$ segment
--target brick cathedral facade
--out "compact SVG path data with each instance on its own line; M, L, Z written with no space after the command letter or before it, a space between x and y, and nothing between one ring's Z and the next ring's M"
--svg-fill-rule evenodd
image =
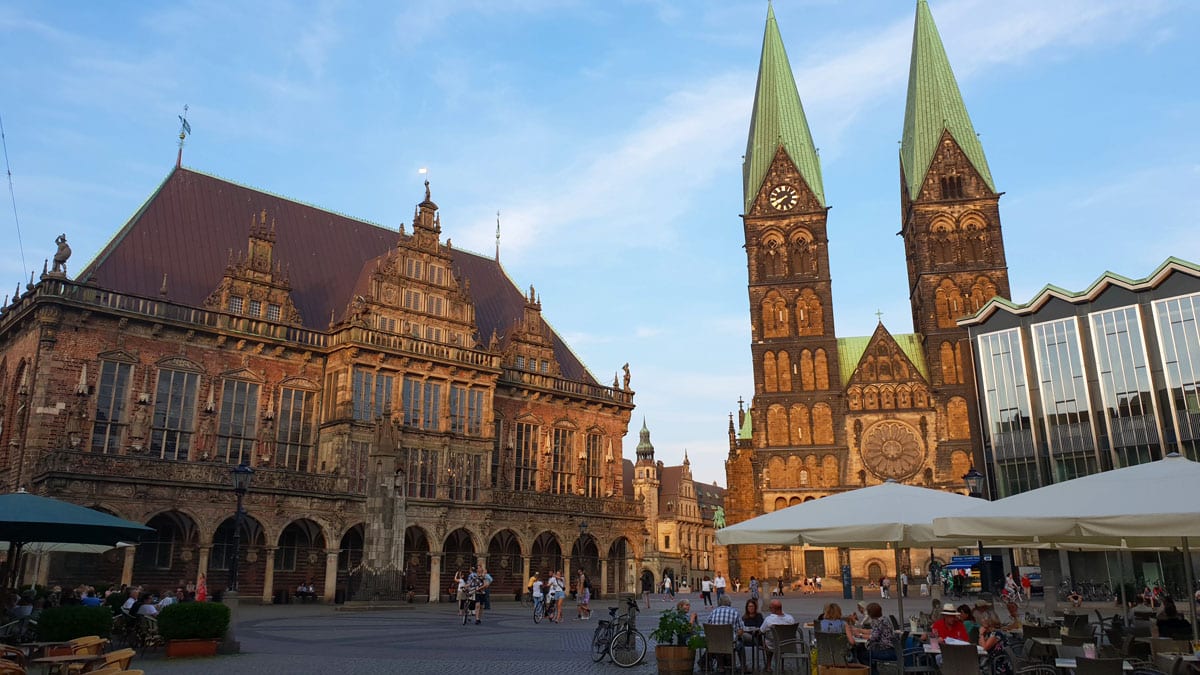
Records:
M961 491L963 474L982 457L973 419L977 415L967 332L956 323L995 296L1009 297L1009 288L996 189L925 0L918 1L901 156L901 235L904 240L914 333L894 334L880 322L871 336L843 338L835 335L833 282L829 267L830 227L836 239L837 223L830 223L818 157L773 12L769 9L744 168L744 224L752 334L754 401L729 424L727 513L730 524L807 500L888 480ZM855 577L872 579L896 573L887 554L741 546L730 550L731 573L742 578L835 574L838 566L850 563ZM928 565L914 559L907 564L920 570Z

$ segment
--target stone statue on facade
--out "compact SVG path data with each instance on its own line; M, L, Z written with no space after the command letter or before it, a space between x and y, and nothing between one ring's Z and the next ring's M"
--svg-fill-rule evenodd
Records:
M145 447L144 441L146 441L149 421L149 414L147 410L147 403L144 401L139 401L135 406L130 416L128 431L130 440L130 444L135 450L140 451Z
M502 450L499 482L501 489L512 489L512 484L515 460L513 448L509 446L504 446Z
M211 457L214 426L214 414L210 411L203 411L200 416L200 421L193 449L194 456L202 461L206 461Z
M53 266L49 274L66 276L66 263L72 253L71 249L64 234L61 234L54 240L57 245L57 249L53 257Z
M630 367L627 361L622 367L623 373L623 389L626 391L630 391L630 384L631 378Z
M267 415L262 420L257 438L257 445L256 450L261 463L265 465L270 464L274 458L275 435L275 424L272 415Z
M88 406L86 397L78 397L74 407L70 412L66 424L66 436L71 448L76 450L82 441L87 429L88 411Z
M374 438L375 450L376 454L394 454L396 449L397 444L394 425L391 418L391 412L385 409L381 417L377 418Z

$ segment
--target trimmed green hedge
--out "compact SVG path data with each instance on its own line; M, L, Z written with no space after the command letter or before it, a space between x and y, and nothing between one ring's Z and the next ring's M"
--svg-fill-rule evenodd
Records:
M48 608L42 611L37 620L37 632L39 640L49 642L70 640L81 637L96 635L107 638L111 632L113 620L111 612L103 607L66 606L55 608Z
M220 639L224 637L230 622L230 609L225 605L213 602L186 602L169 605L158 616L158 631L163 638L168 640L197 639Z

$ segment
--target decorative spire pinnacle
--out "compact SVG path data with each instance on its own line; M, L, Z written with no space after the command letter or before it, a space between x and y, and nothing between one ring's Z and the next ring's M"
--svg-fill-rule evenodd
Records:
M774 14L773 6L769 4L744 166L744 198L747 212L760 191L763 181L781 144L821 206L826 205L818 156Z
M944 132L949 132L987 186L995 193L995 187L982 146L974 129L926 0L918 0L916 12L905 118L900 157L909 198L916 199L919 195Z
M191 135L191 128L187 118L188 105L184 105L183 114L178 116L181 123L179 138L176 168L181 168L182 153L186 136Z
M644 417L643 422L643 426L640 432L640 436L639 443L636 448L636 453L639 461L643 460L652 462L654 458L654 448L650 440L650 433Z

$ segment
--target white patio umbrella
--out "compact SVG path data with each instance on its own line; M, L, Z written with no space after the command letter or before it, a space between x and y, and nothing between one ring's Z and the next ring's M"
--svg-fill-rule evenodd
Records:
M936 517L959 513L978 506L980 500L960 494L888 481L881 484L849 491L802 503L723 528L716 532L716 539L721 545L742 544L807 545L867 549L894 548L897 571L900 566L900 549L909 548L975 546L979 538L972 536L943 537L935 534L932 524ZM899 613L903 615L903 597L901 593L897 597Z
M934 533L948 537L971 536L986 540L1024 541L1041 544L1098 544L1137 548L1181 547L1184 555L1188 607L1195 608L1191 598L1194 580L1188 539L1200 536L1200 501L1195 493L1200 486L1200 464L1173 453L1161 460L1086 476L1015 495L993 502L975 504L974 508L941 516L934 521ZM1200 629L1192 611L1194 639Z

